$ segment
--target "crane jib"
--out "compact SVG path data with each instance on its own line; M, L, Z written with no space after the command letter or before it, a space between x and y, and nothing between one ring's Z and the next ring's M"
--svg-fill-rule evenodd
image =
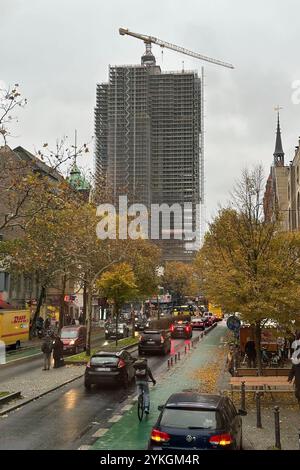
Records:
M120 28L119 31L120 35L128 35L136 38L141 40L148 45L152 43L158 45L163 48L167 48L183 54L188 55L197 59L206 61L214 64L233 69L234 67L232 64L215 59L211 58L189 50L171 43L164 41L154 37L132 32L124 28Z

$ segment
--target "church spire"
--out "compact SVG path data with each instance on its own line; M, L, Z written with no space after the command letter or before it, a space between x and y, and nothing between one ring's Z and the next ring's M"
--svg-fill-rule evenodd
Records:
M276 108L278 116L277 117L277 124L276 139L274 155L274 162L275 166L284 166L284 152L283 150L281 136L280 123L279 110L282 109L278 107Z

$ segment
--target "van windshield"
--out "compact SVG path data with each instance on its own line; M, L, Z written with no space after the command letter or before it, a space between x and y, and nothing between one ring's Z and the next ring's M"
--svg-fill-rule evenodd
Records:
M61 338L64 339L74 339L78 337L78 330L62 330L61 333Z

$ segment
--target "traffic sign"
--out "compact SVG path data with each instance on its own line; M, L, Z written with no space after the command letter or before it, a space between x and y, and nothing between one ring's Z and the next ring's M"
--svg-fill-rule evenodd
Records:
M240 329L241 323L241 322L238 317L237 317L233 315L227 319L227 323L226 323L228 328L233 331L238 331Z

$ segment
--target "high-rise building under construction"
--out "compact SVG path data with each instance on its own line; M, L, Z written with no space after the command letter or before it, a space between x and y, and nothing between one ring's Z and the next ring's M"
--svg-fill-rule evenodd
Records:
M108 83L97 84L95 115L95 132L96 184L108 183L116 202L119 195L127 194L129 202L141 203L150 208L151 204L178 204L182 207L188 203L192 204L185 214L186 221L195 232L200 233L200 217L196 209L202 201L203 189L203 158L201 144L202 109L201 82L196 71L164 72L157 66L149 45L146 45L146 51L142 58L141 65L110 66ZM189 247L187 239L177 240L172 239L160 241L165 260L191 260L193 252ZM171 232L174 232L174 221L171 216Z

